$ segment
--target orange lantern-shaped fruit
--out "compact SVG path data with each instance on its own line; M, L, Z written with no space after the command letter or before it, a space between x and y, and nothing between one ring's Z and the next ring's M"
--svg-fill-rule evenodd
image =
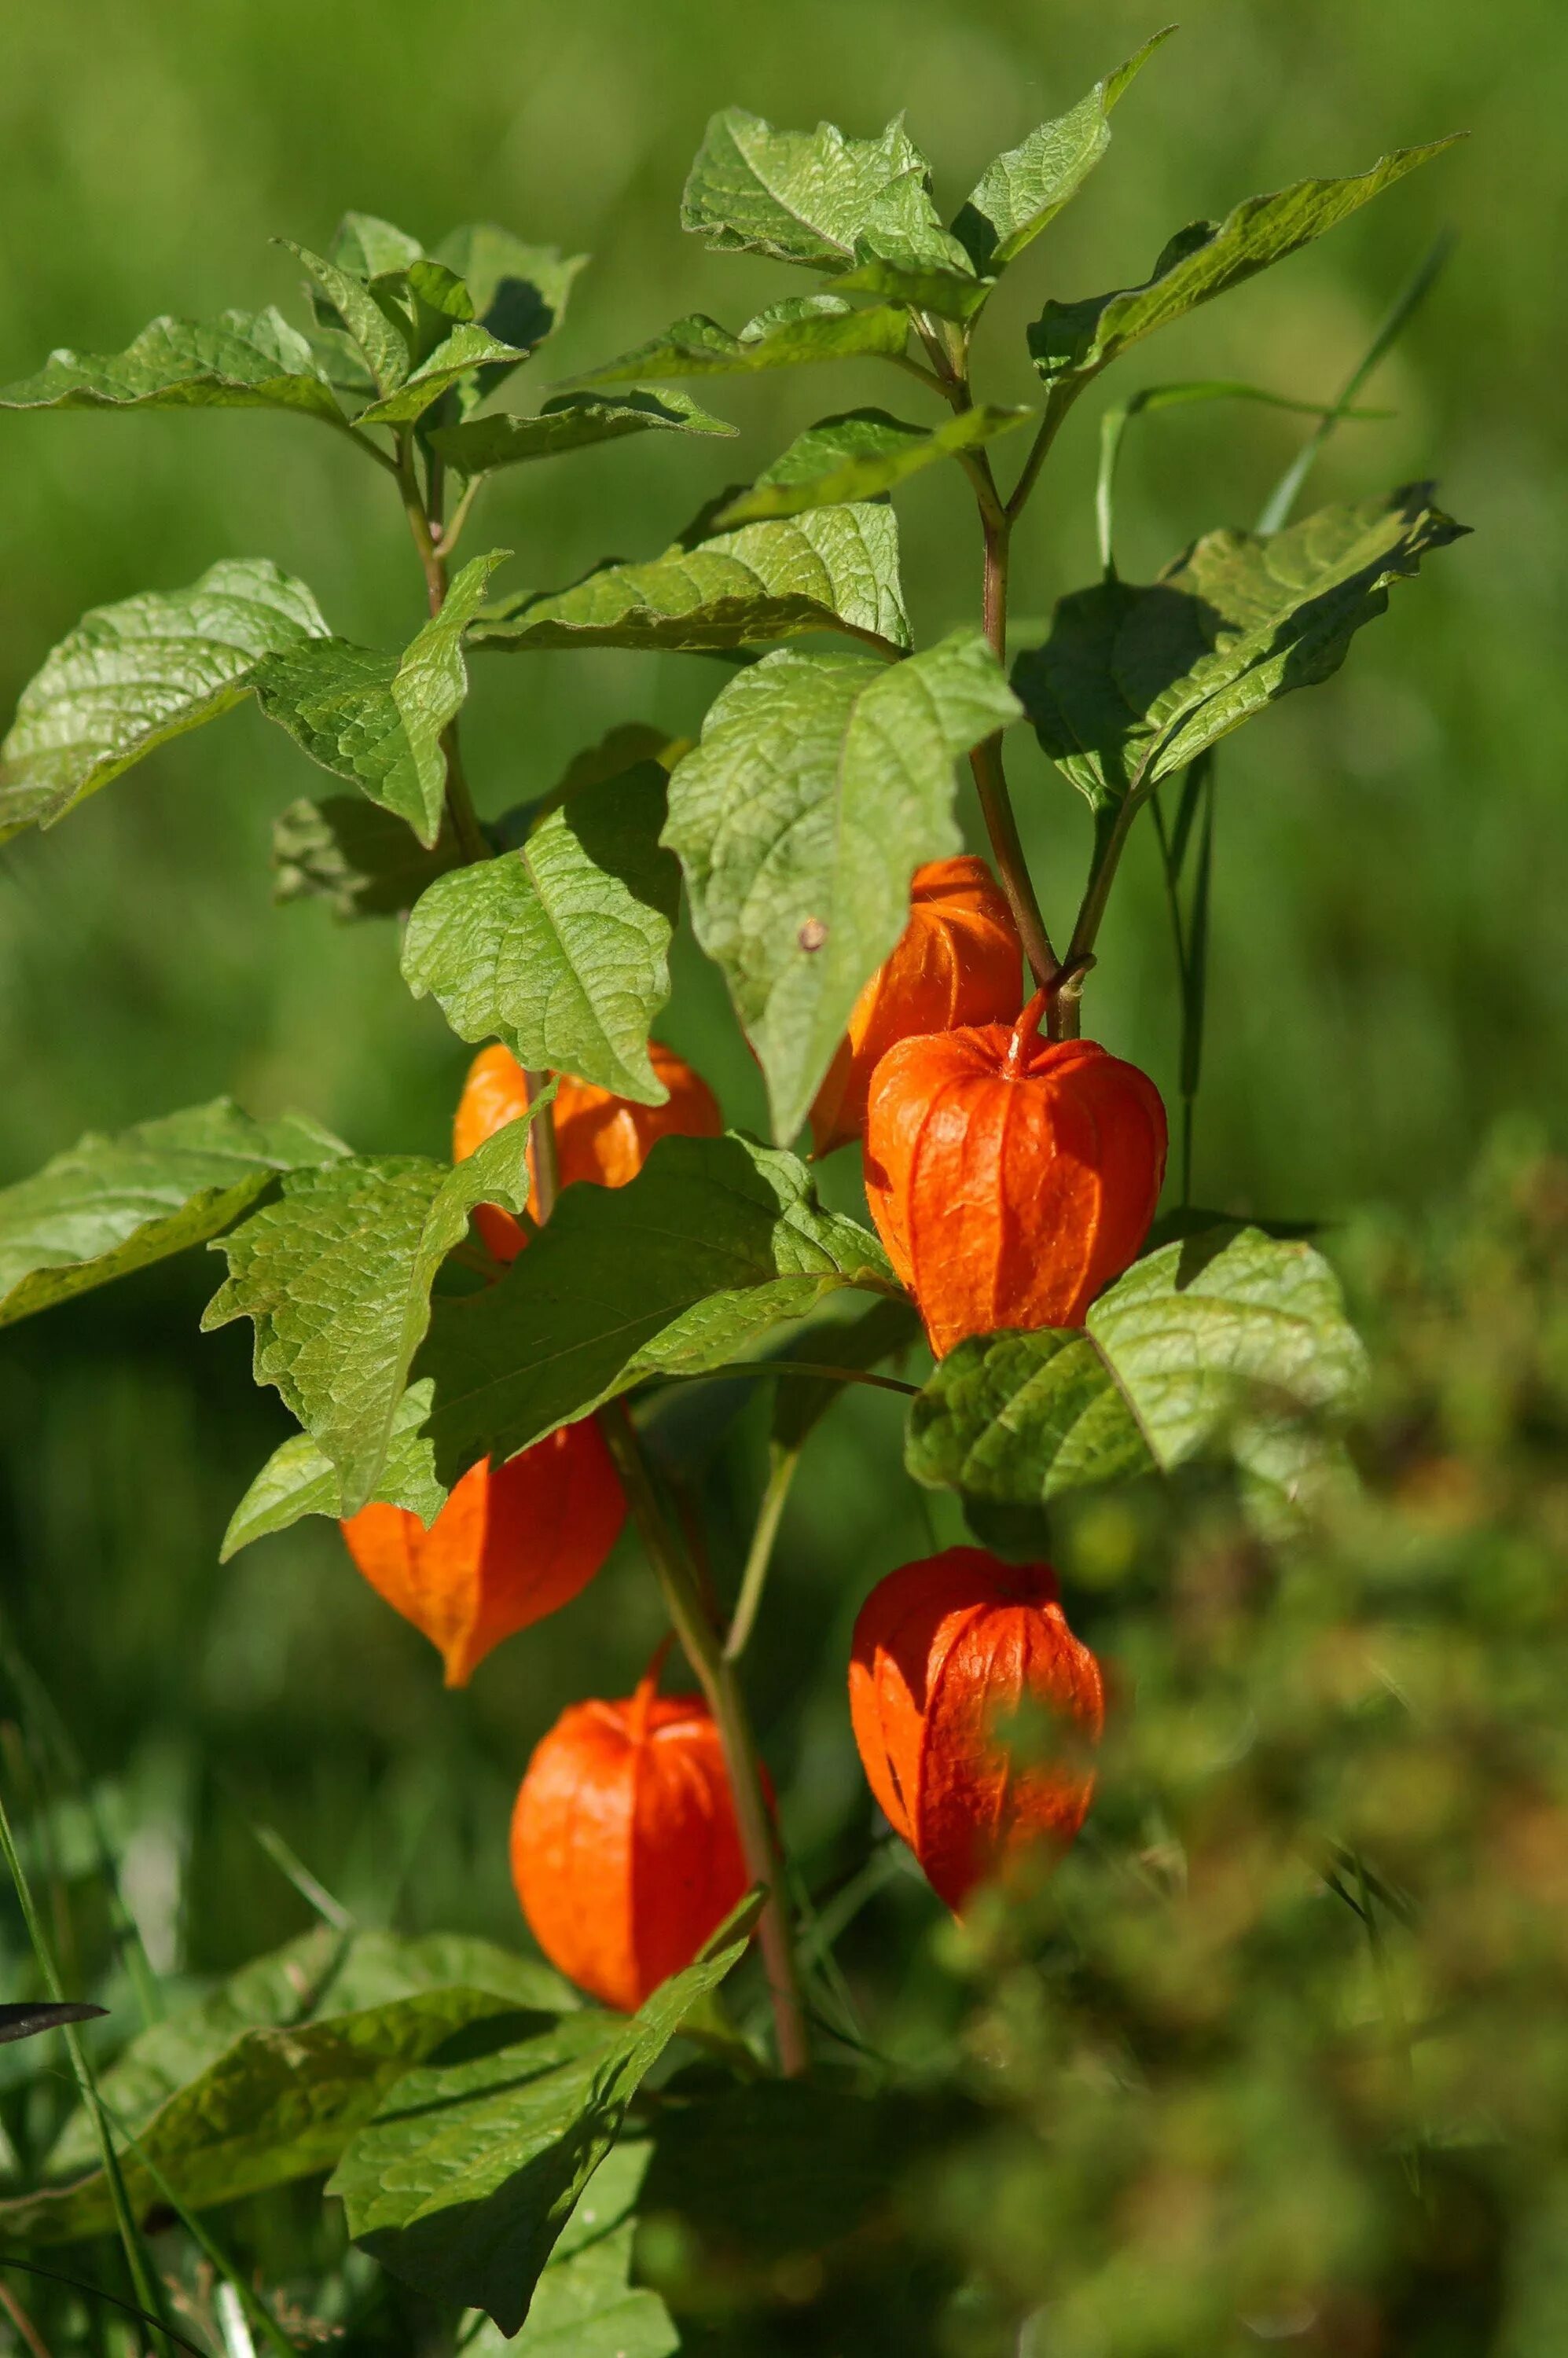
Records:
M503 1639L561 1607L588 1585L609 1554L624 1520L625 1500L608 1447L592 1420L565 1426L495 1469L481 1461L460 1479L428 1530L407 1509L373 1502L341 1526L355 1564L375 1589L438 1648L445 1663L447 1686L464 1686L481 1660Z
M921 866L913 880L910 920L894 951L861 990L849 1019L848 1033L819 1090L810 1116L815 1149L819 1155L863 1135L868 1093L874 1070L886 1052L903 1038L966 1026L1014 1021L1022 1001L1022 949L1007 900L984 860L967 855Z
M654 1071L669 1093L665 1104L646 1107L569 1076L563 1076L552 1105L560 1185L584 1181L612 1187L622 1186L637 1174L654 1143L665 1135L719 1136L724 1126L719 1108L706 1082L678 1056L657 1042L649 1043ZM528 1109L524 1072L506 1047L494 1044L480 1052L470 1068L454 1121L453 1154L456 1161L466 1159L492 1134ZM520 1224L499 1206L481 1206L476 1216L481 1235L496 1258L511 1261L526 1240ZM531 1187L530 1209L536 1209L535 1193Z
M1011 1028L996 1024L903 1040L882 1058L872 1079L867 1135L866 1186L870 1207L891 1260L920 1306L933 1350L941 1357L968 1335L1006 1329L1080 1325L1094 1297L1132 1261L1152 1220L1164 1172L1167 1127L1160 1094L1146 1075L1091 1041L1045 1042L1037 1033L1045 997L1041 992Z
M568 1978L610 2006L632 2012L667 1977L689 1964L749 1887L719 1732L707 1705L697 1696L657 1697L657 1661L630 1699L589 1701L568 1707L536 1747L520 1788L512 1823L511 1854L514 1880L524 1917L546 1957Z
M1087 1817L1095 1781L1085 1756L1103 1732L1104 1688L1097 1659L1070 1631L1061 1609L1054 1574L1046 1564L1011 1565L978 1548L957 1547L894 1571L872 1590L855 1624L849 1682L852 1724L860 1758L876 1800L944 1902L958 1910L975 1887L1024 1851L1069 1845ZM1024 1724L1012 1750L1006 1725L1022 1714L1044 1716L1065 1738L1057 1758L1038 1726Z

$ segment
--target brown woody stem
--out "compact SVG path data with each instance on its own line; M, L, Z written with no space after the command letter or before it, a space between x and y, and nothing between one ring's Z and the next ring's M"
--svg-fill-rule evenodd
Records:
M773 2015L781 2071L786 2076L796 2076L809 2068L809 2049L789 1920L783 1894L782 1862L762 1783L758 1753L734 1663L726 1660L683 1545L670 1526L633 1424L622 1400L600 1412L599 1420L678 1637L718 1726L732 1795L743 1858L749 1879L768 1891L757 1930Z

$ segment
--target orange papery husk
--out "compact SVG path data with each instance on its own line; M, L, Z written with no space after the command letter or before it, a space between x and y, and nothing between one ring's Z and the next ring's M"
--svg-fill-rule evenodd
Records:
M481 1660L503 1639L566 1605L588 1585L607 1557L625 1520L625 1496L599 1426L589 1420L565 1426L494 1469L482 1460L460 1478L427 1531L409 1509L373 1502L341 1525L351 1553L360 1572L391 1605L435 1644L443 1656L447 1686L464 1686Z
M1038 1036L1042 993L1011 1028L998 1023L904 1040L883 1056L872 1079L867 1135L866 1187L870 1208L889 1256L918 1303L933 1349L940 1358L967 1336L994 1330L1080 1326L1093 1299L1137 1256L1152 1219L1163 1178L1167 1135L1163 1105L1149 1076L1091 1041L1047 1042Z
M546 1958L573 1983L612 2008L633 2012L661 1983L690 1963L745 1894L749 1884L718 1726L698 1696L658 1697L656 1662L631 1698L614 1701L592 1700L569 1706L536 1747L519 1790L510 1833L513 1877L524 1915Z
M661 1106L644 1106L569 1076L563 1076L552 1106L560 1185L582 1181L615 1188L626 1184L641 1169L654 1143L666 1135L719 1136L723 1129L722 1113L707 1083L676 1054L657 1042L649 1042L650 1062L669 1096ZM528 1100L524 1070L504 1046L492 1044L481 1051L470 1068L454 1120L453 1161L465 1160L495 1131L526 1112ZM521 1250L526 1236L517 1220L499 1206L481 1206L475 1217L481 1234L494 1257L508 1262ZM531 1183L529 1209L537 1217L536 1185Z
M914 871L909 921L897 946L860 991L842 1042L810 1111L814 1149L820 1155L864 1135L871 1079L883 1055L905 1037L1016 1019L1022 1001L1022 949L1008 903L984 859L968 855L925 864Z
M978 1548L957 1547L892 1572L875 1587L858 1617L852 1645L849 1693L855 1740L874 1797L944 1902L958 1911L976 1887L1026 1854L1048 1856L1070 1845L1087 1817L1095 1785L1088 1756L1103 1732L1105 1693L1100 1665L1065 1623L1054 1571L1046 1564L1012 1565Z

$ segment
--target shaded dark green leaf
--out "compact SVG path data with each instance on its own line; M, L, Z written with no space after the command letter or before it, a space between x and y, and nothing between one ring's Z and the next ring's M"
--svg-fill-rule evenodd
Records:
M387 808L358 796L331 796L319 803L306 798L290 805L274 823L271 860L275 878L274 899L280 903L308 897L327 900L340 919L350 920L406 913L430 883L460 862L462 855L450 828L444 824L434 847L422 847L407 824Z
M351 2235L389 2271L432 2298L482 2309L508 2335L527 2317L535 2286L584 2190L619 2136L629 2102L690 2012L739 1962L758 1908L755 1898L743 1905L694 1964L661 1985L631 2019L584 2009L530 2039L407 2074L373 2123L353 2138L328 2189L343 2200Z
M257 1124L227 1098L144 1123L113 1137L92 1132L34 1175L0 1192L0 1325L7 1324L219 1235L287 1172L346 1157L348 1148L307 1117L293 1115Z
M667 1138L657 1143L638 1177L616 1191L582 1185L565 1188L549 1222L497 1283L464 1299L440 1299L414 1374L434 1384L428 1433L438 1476L447 1487L482 1455L501 1461L652 1376L695 1374L748 1355L773 1328L804 1315L843 1287L892 1294L897 1286L876 1238L857 1223L819 1206L805 1166L792 1156L732 1133L721 1139Z
M1263 537L1230 530L1206 535L1149 587L1108 579L1060 602L1047 644L1020 657L1012 679L1045 750L1096 808L1148 789L1290 690L1325 679L1341 665L1357 630L1386 609L1388 586L1416 572L1422 556L1458 538L1463 529L1430 503L1431 486L1418 485L1354 505L1329 507L1279 534Z

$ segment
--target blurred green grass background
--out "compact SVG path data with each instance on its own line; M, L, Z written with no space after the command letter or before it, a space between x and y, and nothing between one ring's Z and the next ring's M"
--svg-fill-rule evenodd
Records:
M1464 127L1473 138L1305 255L1140 351L1072 420L1020 538L1014 600L1021 624L1092 576L1095 413L1142 382L1234 374L1303 397L1331 397L1437 230L1459 228L1457 257L1371 394L1398 416L1342 430L1307 497L1353 496L1429 472L1476 535L1401 594L1327 689L1291 700L1223 755L1207 1070L1198 1132L1198 1196L1227 1207L1331 1217L1371 1197L1417 1205L1449 1189L1500 1114L1557 1106L1568 1045L1562 373L1554 227L1567 201L1568 19L1542 0L1198 0L1117 115L1110 157L994 306L980 365L989 396L1030 397L1022 328L1042 301L1139 277L1179 223L1303 174L1359 170L1385 149ZM159 0L14 0L0 28L6 233L0 243L0 378L30 372L54 344L117 350L154 314L297 299L278 232L321 247L345 206L383 212L428 239L478 217L594 255L566 328L515 398L700 308L732 324L804 282L762 261L711 257L678 232L678 189L708 113L724 103L866 134L903 107L955 205L993 153L1076 99L1161 21L1144 0L589 1L568 12L513 1ZM159 1963L208 1971L285 1937L306 1912L249 1831L266 1819L365 1917L514 1933L503 1838L511 1790L536 1736L568 1698L625 1689L655 1634L656 1608L630 1548L576 1606L495 1657L461 1698L439 1693L435 1658L355 1580L330 1530L312 1525L218 1569L223 1521L286 1420L250 1387L244 1338L194 1332L217 1270L197 1257L11 1333L0 1347L0 1574L11 1626L54 1690L125 1835L130 1890ZM56 830L0 850L0 1180L75 1139L232 1088L254 1113L303 1105L363 1149L441 1150L465 1055L397 979L394 930L271 907L266 850L274 815L319 778L249 709L157 756ZM64 416L0 420L0 701L6 705L84 607L188 581L222 555L267 555L310 582L338 630L391 644L420 619L418 571L383 478L306 425L253 416ZM831 1867L865 1813L839 1683L853 1611L880 1573L932 1542L897 1461L897 1416L857 1398L816 1442L791 1512L758 1655L758 1710L807 1864ZM605 554L653 554L722 478L744 476L815 415L903 395L868 364L697 388L744 436L720 453L661 437L514 474L470 529L470 547L514 546L513 582L556 586ZM476 666L469 766L491 810L546 786L576 747L627 719L692 730L719 679L708 665L586 654ZM1121 499L1123 569L1148 572L1211 525L1252 522L1302 429L1278 412L1219 406L1155 419L1129 445ZM1089 1026L1173 1087L1176 1011L1154 844L1141 833L1104 938ZM923 633L969 617L979 601L979 536L956 471L902 496L908 582ZM1020 738L1015 787L1051 918L1067 921L1087 841L1084 806ZM734 1120L759 1122L760 1092L713 979L688 950L662 1032L710 1072ZM722 1570L739 1548L757 1439L746 1429L713 1475Z

